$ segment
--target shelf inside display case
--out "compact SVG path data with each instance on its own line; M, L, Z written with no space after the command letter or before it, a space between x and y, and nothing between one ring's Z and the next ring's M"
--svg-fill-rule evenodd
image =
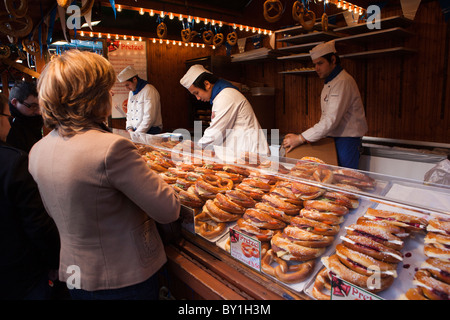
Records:
M296 295L305 294L315 299L311 292L318 274L324 266L336 253L351 230L359 229L354 226L368 220L381 221L382 212L389 212L383 223L391 223L395 217L409 217L419 231L410 231L408 237L397 231L394 243L403 244L391 256L401 256L390 271L397 276L388 276L392 283L383 291L376 294L383 299L396 299L413 285L414 271L424 260L425 226L432 218L450 219L450 186L432 185L414 180L328 165L315 158L295 159L246 153L237 157L230 157L223 149L203 150L194 144L189 137L176 134L146 135L117 130L114 132L129 138L136 144L141 155L152 169L153 163L160 164L153 169L178 192L183 206L184 228L200 246L202 242L217 246L221 250L212 250L211 254L223 261L235 260L252 268L258 267L257 273ZM252 238L253 249L244 249L245 236ZM243 235L238 239L230 236L230 228ZM236 243L242 244L242 249L236 249ZM245 258L247 252L253 256Z

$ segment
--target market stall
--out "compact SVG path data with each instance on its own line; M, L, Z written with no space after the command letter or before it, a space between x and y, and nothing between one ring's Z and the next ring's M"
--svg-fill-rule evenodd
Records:
M126 132L128 90L118 81L113 89L112 110L107 125L113 132L133 141L149 168L175 189L182 203L181 220L167 228L161 226L161 235L165 235L168 264L161 273L161 299L295 300L300 299L449 299L448 265L450 189L448 185L424 181L425 174L450 155L450 54L448 5L439 0L406 1L277 1L142 1L128 0L106 1L5 1L1 10L8 13L0 17L0 66L2 93L8 96L8 89L18 80L36 81L48 62L69 50L76 49L94 52L107 58L118 73L128 65L134 65L143 79L154 85L161 97L162 135L149 135ZM351 169L337 166L336 154L326 151L326 158L300 152L301 148L288 155L281 146L284 136L290 132L301 133L321 119L321 92L325 82L317 76L310 52L313 47L334 40L343 69L353 76L360 92L368 128L363 140L359 169ZM180 80L190 67L197 64L232 84L250 103L267 139L271 154L227 154L226 150L205 150L196 144L214 117L210 101L202 101L182 87ZM312 151L323 139L315 144L306 144Z

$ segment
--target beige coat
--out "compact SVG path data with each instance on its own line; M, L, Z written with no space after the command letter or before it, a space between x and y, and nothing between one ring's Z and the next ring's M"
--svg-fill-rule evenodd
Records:
M37 183L45 206L50 215L55 221L61 237L60 279L71 284L81 283L81 289L90 291L119 288L142 282L154 274L167 260L162 243L154 222L167 223L174 221L179 217L180 206L179 201L173 189L148 168L145 162L137 152L132 142L126 139L108 132L97 130L90 130L69 138L62 138L54 130L34 146L30 153L29 169ZM75 273L71 276L73 270L79 270L80 277Z

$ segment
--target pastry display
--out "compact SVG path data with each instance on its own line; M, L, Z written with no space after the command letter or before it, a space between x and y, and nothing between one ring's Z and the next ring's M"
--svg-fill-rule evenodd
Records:
M331 280L333 275L373 293L379 293L389 288L397 277L397 264L403 261L403 255L401 251L412 232L423 232L428 224L427 220L416 216L376 209L368 208L363 217L359 217L356 223L345 226L346 234L341 237L342 242L336 245L334 254L320 258L325 267L317 274L311 294L317 299L322 300L330 299Z
M404 265L404 245L416 234L424 234L423 252L427 257L414 276L413 287L403 294L402 299L448 299L450 295L450 222L442 219L426 219L421 215L401 213L369 207L360 208L361 202L360 195L377 189L377 181L368 175L357 170L329 166L318 158L306 157L295 161L288 167L256 154L245 153L234 163L217 162L213 151L199 149L191 141L162 141L152 146L137 144L138 153L142 156L150 169L154 171L177 192L181 203L192 210L195 233L212 242L219 241L232 228L261 242L260 271L297 291L296 284L309 282L308 294L317 300L331 299L332 275L377 295L393 286L400 273L398 265ZM242 248L245 256L257 254L249 248ZM229 237L225 237L223 249L229 251Z
M415 273L413 283L416 286L412 288L399 298L409 300L450 300L450 221L436 218L430 220L426 229L427 233L425 240L424 252L427 258L422 264L417 272Z

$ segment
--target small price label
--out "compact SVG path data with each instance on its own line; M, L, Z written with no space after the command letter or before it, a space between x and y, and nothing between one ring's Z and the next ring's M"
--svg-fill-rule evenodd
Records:
M331 300L385 300L378 296L351 283L341 279L333 275L331 283Z
M258 271L262 270L261 269L261 255L260 257L261 249L261 242L257 240L234 229L229 229L230 237L230 252L231 256Z

